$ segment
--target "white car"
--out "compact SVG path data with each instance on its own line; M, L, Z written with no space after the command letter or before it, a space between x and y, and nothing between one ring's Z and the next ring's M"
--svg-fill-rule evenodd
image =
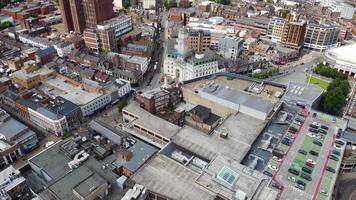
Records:
M296 182L296 178L294 177L288 176L288 180L294 182Z
M318 126L320 125L316 122L312 122L313 125Z
M274 171L277 171L278 169L278 167L272 165L268 165L268 169L269 168Z
M275 156L273 156L272 159L276 161L281 162L282 159L279 158Z

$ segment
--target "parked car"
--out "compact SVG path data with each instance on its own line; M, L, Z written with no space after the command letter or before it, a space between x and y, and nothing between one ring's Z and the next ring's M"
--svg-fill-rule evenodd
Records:
M318 130L315 128L309 128L309 130L308 128L309 132L316 133L318 133Z
M291 176L288 176L288 180L294 182L296 182L296 178Z
M333 155L329 155L329 158L335 161L339 161L339 158L337 156Z
M323 134L326 135L327 133L327 131L323 129L319 129L318 132Z
M313 140L313 143L319 146L322 146L322 143L321 142L317 140Z
M299 176L300 172L298 170L291 168L287 170L289 171L288 172L297 176Z
M326 171L328 171L332 173L335 173L337 171L335 169L329 166L327 166L326 169Z
M274 171L277 171L278 169L278 167L272 165L268 165L267 167Z
M316 129L320 128L319 127L313 124L310 124L309 127Z
M310 150L309 152L311 155L318 156L318 152L314 151L315 150Z
M328 126L322 125L321 124L320 128L326 130L330 129L329 128Z
M312 179L308 174L302 173L301 176L302 178L308 181L311 181Z
M304 186L300 184L296 184L295 187L301 190L305 190L305 186Z
M306 162L306 165L312 168L315 168L313 167L317 164L315 162L310 159L309 158Z
M303 171L310 174L312 173L312 170L310 168L306 167L302 167L302 171Z
M302 149L298 150L298 153L305 155L307 155L307 151L306 151Z
M300 180L299 181L298 179L297 184L302 185L305 187L306 185L306 183Z
M262 173L270 177L273 177L273 174L267 171L265 171Z
M344 145L345 143L344 142L340 140L336 140L335 143L340 145Z
M334 154L338 156L342 155L341 154L339 151L335 150L334 151L333 149L332 154Z

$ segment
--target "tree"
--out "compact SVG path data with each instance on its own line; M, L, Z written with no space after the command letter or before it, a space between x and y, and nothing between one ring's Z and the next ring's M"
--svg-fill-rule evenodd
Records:
M337 113L338 115L342 108L346 103L346 97L341 90L337 89L333 89L333 90L327 92L325 99L325 101L323 107L324 111L330 114L336 115Z
M120 112L121 113L123 108L128 105L127 101L125 100L123 100L119 102L118 105L118 112Z
M0 31L4 30L5 29L13 26L13 24L11 22L7 21L1 24L0 25Z

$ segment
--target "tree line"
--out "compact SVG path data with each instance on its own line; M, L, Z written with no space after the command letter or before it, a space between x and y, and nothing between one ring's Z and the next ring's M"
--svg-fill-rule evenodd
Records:
M350 91L350 85L347 79L347 75L337 71L337 69L329 67L329 66L321 64L320 64L314 69L315 73L316 73L326 77L333 78L328 87L326 92L323 94L319 107L321 110L329 114L336 115L338 115L342 113L342 108L346 105L347 101L347 97Z

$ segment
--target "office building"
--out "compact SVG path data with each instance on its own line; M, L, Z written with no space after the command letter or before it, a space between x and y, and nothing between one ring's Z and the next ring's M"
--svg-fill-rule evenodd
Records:
M85 21L84 11L82 5L82 0L69 0L70 2L70 6L72 18L73 28L72 30L78 33L82 33L84 30L86 26Z
M118 41L121 36L127 33L133 29L133 26L131 17L126 15L121 15L123 16L116 17L99 24L96 27L87 29L84 32L84 38L86 46L96 51L108 50L109 51L118 51Z
M300 50L298 49L301 49L304 41L304 38L306 30L306 21L301 20L300 22L299 19L297 19L294 21L289 20L285 25L284 27L282 36L281 41L281 46L284 47Z
M272 17L269 22L267 30L267 32L266 36L270 38L272 41L276 42L280 42L282 38L284 27L286 23L286 20L283 18L276 17Z
M112 0L60 0L59 2L60 8L66 31L74 31L79 33L83 32L85 28L95 28L97 24L101 23L114 17L113 4Z
M338 39L340 31L340 29L335 24L329 23L322 22L318 23L309 23L307 26L305 38L304 43L304 47L307 48L317 51L321 52L335 47L338 45Z
M85 20L86 28L92 28L101 23L114 17L113 5L113 1L111 0L82 0L82 5L83 7Z
M236 60L240 53L243 49L243 39L235 37L227 36L225 37L220 39L218 45L218 54L227 59Z
M189 31L188 42L189 47L195 51L197 53L202 53L209 49L210 45L211 35L209 31L205 31L199 30L200 31L191 30L193 31Z
M69 0L59 0L59 7L60 9L65 30L68 32L72 30L74 30L73 20L72 19L71 8Z

